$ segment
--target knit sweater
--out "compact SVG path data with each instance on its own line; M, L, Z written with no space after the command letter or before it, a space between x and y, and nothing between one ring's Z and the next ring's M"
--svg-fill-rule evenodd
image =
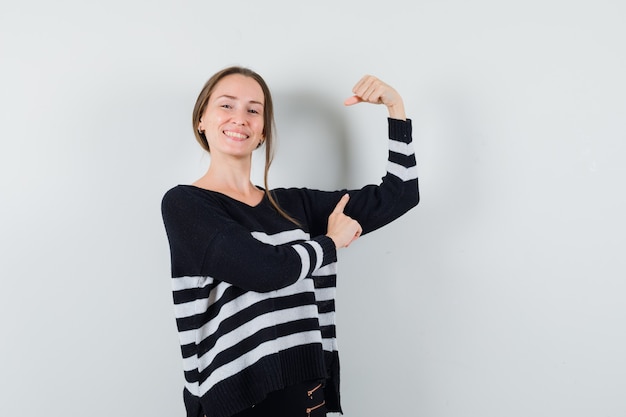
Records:
M250 206L220 193L188 185L178 185L168 191L162 199L162 214L170 246L174 306L182 353L185 382L183 394L188 417L228 417L261 401L270 392L307 380L325 380L325 395L328 411L341 411L339 391L339 361L335 330L336 249L332 240L326 236L328 217L342 196L348 191L350 199L344 212L359 222L364 235L389 223L417 205L419 198L415 156L411 136L411 121L389 120L389 154L386 174L379 185L369 185L357 190L322 191L304 188L281 188L272 190L273 195L283 209L298 221L299 226L281 216L265 197L257 206Z

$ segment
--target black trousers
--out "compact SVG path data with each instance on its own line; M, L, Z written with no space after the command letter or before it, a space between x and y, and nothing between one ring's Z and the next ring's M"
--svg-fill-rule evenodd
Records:
M311 381L291 386L281 390L270 393L262 402L238 414L232 417L326 417L326 411L323 388L323 383L319 381Z

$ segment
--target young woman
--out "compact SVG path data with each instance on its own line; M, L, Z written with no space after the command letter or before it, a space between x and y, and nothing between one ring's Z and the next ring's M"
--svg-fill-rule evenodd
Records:
M419 199L415 156L411 141L411 121L406 119L402 98L393 88L373 76L364 76L353 88L354 95L345 101L346 106L362 102L385 105L388 110L389 146L387 172L379 185L368 185L358 190L322 191L304 188L269 189L267 179L273 148L273 107L270 92L264 80L251 69L230 66L212 76L199 94L193 113L193 126L197 141L211 156L207 173L191 185L179 185L166 192L162 202L162 212L171 252L173 294L186 383L183 394L188 417L269 416L276 417L325 416L327 411L341 411L339 391L339 363L335 334L335 296L337 249L347 247L359 237L389 223L417 205ZM265 149L265 188L254 185L250 179L252 153L263 145Z

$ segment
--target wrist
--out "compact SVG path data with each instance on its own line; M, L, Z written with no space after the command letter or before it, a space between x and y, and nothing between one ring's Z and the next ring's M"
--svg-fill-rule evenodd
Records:
M328 234L324 235L329 238L332 242L335 248L335 249L339 249L339 247L338 243L337 238L332 236L333 235Z
M387 107L389 115L390 118L395 119L402 120L406 120L406 115L403 103L402 102L394 104L390 105L387 106Z

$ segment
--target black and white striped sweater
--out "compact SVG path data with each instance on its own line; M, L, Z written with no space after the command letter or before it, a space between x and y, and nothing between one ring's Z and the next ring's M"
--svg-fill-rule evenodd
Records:
M346 190L328 192L302 188L278 189L271 191L283 209L300 222L299 227L279 215L265 197L257 206L249 206L220 193L180 184L168 191L162 200L162 213L171 251L173 295L185 374L184 398L188 417L228 417L261 401L268 393L307 380L326 379L325 395L328 411L341 411L339 396L339 365L335 327L336 252L333 241L326 235L328 217ZM417 205L419 198L415 154L412 146L410 121L389 119L389 156L386 174L379 185L368 185L359 190L348 191L351 197L344 212L359 222L365 234L389 223Z

